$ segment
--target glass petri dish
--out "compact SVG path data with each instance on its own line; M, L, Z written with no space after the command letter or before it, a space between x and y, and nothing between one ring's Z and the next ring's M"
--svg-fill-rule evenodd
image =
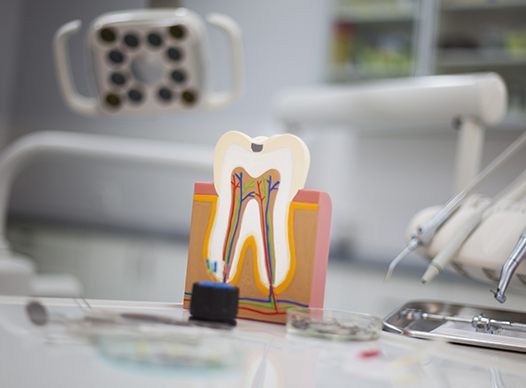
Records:
M371 315L344 311L319 308L291 308L287 310L287 332L291 334L297 335L344 341L350 340L355 341L366 341L378 339L382 328L382 319Z

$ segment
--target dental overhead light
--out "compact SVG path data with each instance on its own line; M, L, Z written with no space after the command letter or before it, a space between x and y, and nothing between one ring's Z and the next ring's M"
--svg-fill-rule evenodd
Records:
M214 14L208 16L208 22L224 31L228 37L230 48L230 58L231 88L225 91L211 91L209 87L205 26L199 16L185 8L145 9L108 13L100 16L92 22L87 34L87 42L91 57L98 93L97 97L87 97L79 94L72 79L67 46L70 37L80 29L82 23L78 20L67 23L58 30L54 39L54 51L58 81L65 103L74 111L83 115L112 114L136 114L175 113L196 109L210 109L222 107L234 100L241 94L243 79L243 61L241 35L238 25L226 15Z

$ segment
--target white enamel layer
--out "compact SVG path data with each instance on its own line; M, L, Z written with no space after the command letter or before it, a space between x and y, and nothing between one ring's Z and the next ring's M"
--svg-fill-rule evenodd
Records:
M240 132L231 131L222 136L216 145L214 159L214 184L218 197L216 213L211 232L208 257L212 265L217 261L217 270L215 274L218 280L222 280L223 268L222 256L226 233L228 226L231 202L231 176L234 169L240 166L253 177L258 177L269 170L274 169L280 173L280 184L276 195L273 212L274 248L276 263L274 282L273 286L277 287L284 281L289 271L291 262L288 235L288 212L290 203L299 189L303 188L307 176L310 160L308 148L297 136L287 134L269 137L259 137L252 139ZM232 264L228 282L235 277L242 247L248 237L253 235L256 241L258 259L257 264L262 284L269 287L265 264L265 258L259 206L256 199L249 199L239 227L239 237L232 256ZM251 148L252 143L264 145L260 152L253 152Z

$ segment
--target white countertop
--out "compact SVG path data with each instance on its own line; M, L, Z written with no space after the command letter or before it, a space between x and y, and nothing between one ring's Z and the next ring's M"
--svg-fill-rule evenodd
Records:
M238 320L238 325L229 335L241 355L241 367L220 371L175 367L154 368L141 364L122 364L102 357L95 346L70 342L49 343L50 330L60 329L60 325L41 328L32 326L26 318L24 308L27 298L0 297L0 387L18 388L23 387L127 387L308 387L495 387L523 387L526 376L526 355L419 340L383 333L378 341L366 342L331 342L287 335L284 326L243 320ZM89 300L92 307L124 311L139 311L182 317L186 315L179 305L162 303ZM51 312L78 316L81 311L76 301L64 299L41 299ZM377 357L364 358L362 351L380 351Z

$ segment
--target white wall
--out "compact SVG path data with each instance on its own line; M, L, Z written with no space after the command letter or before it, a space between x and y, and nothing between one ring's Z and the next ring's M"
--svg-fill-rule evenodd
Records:
M102 12L142 6L140 1L85 1L47 0L43 2L26 0L23 4L22 42L18 57L12 122L16 137L32 131L49 130L79 131L200 143L212 145L222 132L235 128L252 134L269 134L280 129L272 119L272 97L284 88L323 81L329 19L326 1L277 0L261 1L226 0L218 2L200 0L188 1L187 5L202 15L212 11L221 11L237 19L243 31L246 50L247 85L243 98L222 111L191 114L179 117L165 117L129 120L113 118L86 119L69 112L60 99L54 76L50 44L54 32L62 23L79 17L86 23ZM455 135L452 131L429 135L386 135L364 136L353 140L346 134L331 132L327 136L325 127L305 136L312 149L312 171L309 187L330 190L335 200L335 215L339 218L334 233L351 238L359 256L387 258L401 246L406 224L411 216L422 207L444 201L451 192ZM192 182L197 179L210 179L211 173L196 174L179 171L155 170L145 167L54 157L40 160L19 178L12 199L12 210L14 214L151 230L165 233L186 232L190 216ZM84 40L80 37L74 41L74 68L83 92L88 93L86 58L82 48ZM486 161L502 150L517 133L490 133L487 145ZM221 76L226 66L223 57L224 40L215 33L211 40L213 47L213 76ZM521 157L489 184L490 192L524 168L526 159L523 152Z
M20 9L21 2L17 1L5 1L0 1L0 24L2 33L0 35L0 52L2 53L0 63L0 147L4 146L9 136L11 106L12 104L12 92L15 85L14 81L17 46L19 39L18 33Z

